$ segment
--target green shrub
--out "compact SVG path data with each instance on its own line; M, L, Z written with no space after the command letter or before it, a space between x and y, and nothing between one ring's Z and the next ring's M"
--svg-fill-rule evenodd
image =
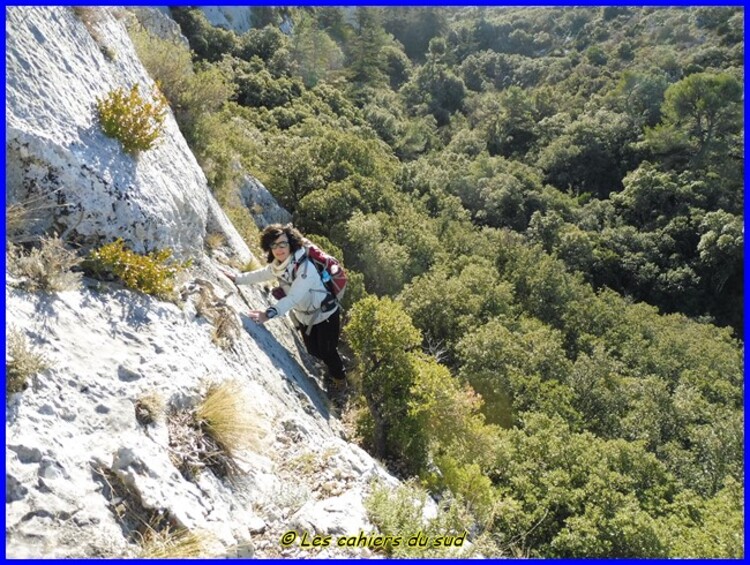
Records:
M100 279L115 278L120 280L129 288L160 297L165 298L170 298L174 289L174 278L178 271L190 266L190 261L179 263L170 260L172 253L170 249L158 250L146 255L140 255L126 248L121 238L111 243L91 252L84 265L88 272L93 276Z
M47 363L43 356L31 350L24 334L18 329L10 327L6 337L6 393L10 394L24 391L28 386L28 379L38 373L47 369Z
M122 87L112 91L105 97L97 100L97 108L101 124L105 134L119 140L126 152L133 154L150 149L161 135L166 114L167 102L163 95L155 88L153 95L153 102L145 101L139 91L139 85L135 84L127 93Z
M381 299L369 296L355 304L351 312L351 319L345 330L346 336L357 359L362 380L362 393L366 401L373 424L373 439L375 455L410 474L418 473L426 465L427 449L427 439L420 420L411 414L409 403L410 392L418 371L409 352L420 344L421 337L400 305L387 298Z
M458 498L446 497L438 507L436 513L429 512L427 492L414 481L409 481L396 488L383 484L376 484L364 503L369 519L378 529L382 535L400 538L399 542L386 544L383 550L395 557L428 557L432 558L482 556L499 556L499 550L484 533L473 538L469 547L469 531L475 530L474 522L468 514L462 501ZM452 547L439 546L436 542L439 536L452 539L463 538L458 544ZM410 538L419 533L421 534L421 545L408 542Z
M139 58L168 101L183 134L193 150L204 135L212 135L201 130L200 126L205 115L218 111L233 94L236 88L221 69L211 64L201 64L194 69L189 48L180 43L150 35L149 31L132 27L128 31Z
M379 530L381 534L392 536L409 536L424 529L426 520L424 516L428 496L426 491L413 481L400 485L397 489L384 485L375 485L370 495L365 499L364 503L369 519ZM386 553L401 555L400 547L395 548L390 544L385 547Z

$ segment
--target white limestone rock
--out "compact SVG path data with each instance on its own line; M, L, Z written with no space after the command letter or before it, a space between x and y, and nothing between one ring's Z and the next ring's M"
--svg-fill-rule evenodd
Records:
M358 489L352 489L341 495L327 499L307 502L290 520L293 529L312 533L335 536L348 535L356 535L362 532L366 534L373 532L374 528L366 518L366 512L363 505L364 493Z
M268 224L277 223L285 224L292 221L292 215L278 203L271 193L267 190L263 184L252 176L246 175L240 187L240 195L244 204L249 210L251 215L257 226L261 229L265 228Z
M139 23L151 34L164 40L168 40L182 45L189 48L189 42L182 33L179 25L170 17L168 8L159 9L158 8L132 8L132 13Z
M215 26L232 30L240 35L246 32L252 28L252 8L247 6L203 6L201 9L210 23Z
M94 23L100 43L115 55L110 61L87 29L69 7L7 7L6 42L6 107L7 191L11 201L44 195L53 211L37 226L37 230L52 228L90 243L121 237L138 252L171 246L179 257L201 252L211 197L203 174L170 113L166 119L164 133L154 148L135 157L125 153L117 140L105 136L97 122L96 99L117 88L140 84L142 94L149 94L154 84L140 63L123 25L108 9L97 8L98 21Z

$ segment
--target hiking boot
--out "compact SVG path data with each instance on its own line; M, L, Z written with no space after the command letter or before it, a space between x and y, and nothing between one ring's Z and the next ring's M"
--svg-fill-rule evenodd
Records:
M343 406L345 403L347 394L348 386L347 382L345 378L340 378L336 379L331 377L325 379L325 383L327 395L332 402L339 407Z
M346 392L348 386L345 378L326 378L325 381L326 389L329 395L332 396L342 394Z

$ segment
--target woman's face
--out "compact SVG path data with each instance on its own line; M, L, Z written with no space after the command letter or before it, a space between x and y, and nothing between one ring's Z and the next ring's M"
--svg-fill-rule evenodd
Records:
M271 250L274 257L276 261L280 263L286 260L289 256L291 252L289 242L286 234L282 233L271 245Z

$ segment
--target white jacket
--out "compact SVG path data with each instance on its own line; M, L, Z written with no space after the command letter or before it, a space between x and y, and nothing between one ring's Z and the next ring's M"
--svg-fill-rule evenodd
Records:
M273 272L272 263L261 269L238 275L235 280L236 285L250 285L276 279L287 295L274 306L280 317L291 310L297 321L304 326L310 326L326 320L335 312L339 305L325 313L320 311L320 305L328 293L316 268L310 259L306 259L299 264L295 279L293 275L294 266L303 257L305 249L298 249L281 277L276 277Z

